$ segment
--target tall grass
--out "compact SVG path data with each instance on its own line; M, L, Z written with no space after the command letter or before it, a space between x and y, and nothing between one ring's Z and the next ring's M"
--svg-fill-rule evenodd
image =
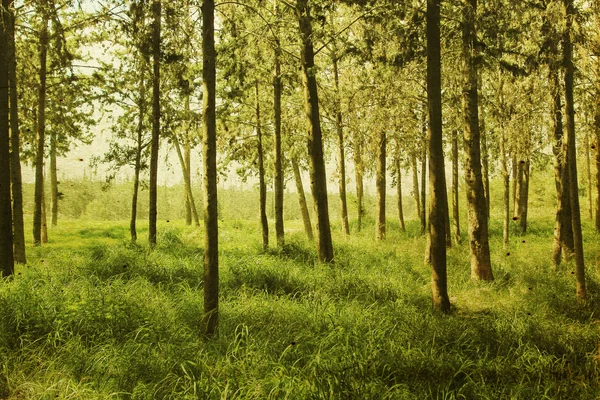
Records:
M596 235L586 226L589 296L587 304L577 303L570 263L556 270L550 264L551 222L534 223L529 234L513 238L507 251L496 237L492 238L492 257L496 279L493 283L474 283L469 276L467 245L451 248L448 253L449 289L454 311L449 316L431 312L430 271L423 264L424 240L413 229L406 234L390 228L388 240L374 245L372 226L349 238L336 237L336 264L318 264L314 248L299 233L289 233L285 247L262 252L256 223L232 221L221 224L221 293L219 337L205 342L200 335L202 315L202 231L171 223L160 231L157 250L151 252L144 244L130 245L126 223L80 226L69 222L54 233L54 243L30 251L30 266L20 266L14 279L0 282L0 398L26 399L268 399L592 399L600 397L600 326L597 314L600 303Z

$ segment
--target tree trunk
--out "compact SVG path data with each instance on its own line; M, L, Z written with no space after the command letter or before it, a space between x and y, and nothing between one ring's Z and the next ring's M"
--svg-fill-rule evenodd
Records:
M376 240L379 241L384 240L386 235L386 206L386 147L387 139L385 130L381 130L378 139L378 159L376 177L377 205L376 234Z
M283 247L285 243L284 216L284 178L281 131L281 101L282 93L281 64L280 59L281 51L279 39L276 39L273 86L274 98L274 178L275 231L278 247ZM279 15L279 10L276 2L276 15Z
M503 246L506 251L509 247L510 225L510 175L508 169L508 158L506 148L507 141L506 134L504 127L502 126L502 133L500 144L500 149L503 189L503 202L504 206L503 219Z
M182 166L185 165L184 176L184 186L188 186L185 189L185 222L187 226L192 225L192 214L195 213L195 221L196 227L200 225L196 210L192 211L192 207L196 207L192 200L193 196L190 197L191 187L191 151L190 128L189 120L188 121L185 126L183 150L183 156L180 162ZM190 112L190 96L187 92L185 100L185 106L186 114L189 118Z
M302 181L299 167L297 159L294 156L292 159L292 164L296 186L302 218L306 235L308 240L312 242L314 238L310 217Z
M145 70L142 66L140 71L139 94L139 101L138 108L139 112L138 121L137 133L136 150L134 171L133 188L131 209L130 228L130 233L132 242L137 241L137 232L136 228L137 214L137 209L139 189L142 153L143 149L143 139L145 110L146 104L145 102L146 92L144 76Z
M355 175L356 185L357 207L357 232L360 232L362 227L362 218L364 214L364 168L362 156L362 147L359 140L355 140L354 145L354 153Z
M597 99L595 117L595 133L596 137L595 146L595 153L596 175L596 182L595 223L596 232L600 233L600 87L596 96Z
M530 162L528 156L527 159L520 160L518 168L518 176L516 204L515 216L519 222L520 232L525 235L527 228L528 200L529 186Z
M0 146L0 277L4 277L11 276L14 272L13 234L12 229L11 184L10 161L9 118L9 76L8 72L9 68L10 34L8 24L2 23L0 27ZM6 21L10 18L8 14L9 0L3 0L0 14L2 21Z
M33 229L33 241L36 246L42 244L42 213L43 191L43 179L45 131L45 114L46 92L47 58L48 40L49 40L48 25L49 23L47 15L43 15L44 19L40 34L39 57L40 62L39 71L39 77L40 83L38 95L37 133L36 144L35 175L34 204Z
M453 227L453 234L455 243L460 244L461 242L460 219L459 214L459 182L458 137L458 132L454 131L452 135L452 193Z
M565 75L564 73L565 88L566 140L568 146L567 157L568 176L570 189L571 216L572 222L574 250L576 285L576 291L578 299L582 300L586 300L585 271L582 234L581 226L577 172L575 132L575 120L573 92L574 80L574 66L572 58L573 46L571 40L571 29L573 20L575 17L575 12L573 4L573 0L563 0L564 6L566 10L566 24L563 45Z
M8 74L10 90L9 99L10 107L10 118L11 144L10 161L11 185L12 201L14 261L22 264L26 264L26 256L23 211L22 179L20 157L20 135L18 113L18 101L16 67L15 42L15 22L14 7L9 0L8 12L7 27L9 37Z
M315 72L312 26L312 21L308 0L297 0L296 7L302 45L301 54L302 74L305 110L309 140L310 167L311 173L311 186L317 221L318 243L317 248L320 262L333 262L334 255L330 227L328 208L326 171L323 153L323 147L319 108L317 83Z
M341 207L342 230L345 235L349 235L350 231L349 226L349 222L347 206L346 185L345 149L343 126L341 107L341 93L339 81L338 59L336 53L332 57L334 77L336 91L335 108L335 120L338 143L338 162L339 184L339 191Z
M590 220L593 220L593 198L592 183L591 162L590 147L589 132L586 132L584 139L584 144L586 164L586 189L588 204L588 208L589 216Z
M181 150L181 147L177 138L174 135L173 140L180 163L182 170L184 178L184 184L186 196L187 201L189 206L194 220L195 226L200 226L199 218L198 215L193 195L191 181L191 175L189 171L189 157L187 163Z
M268 250L269 239L268 224L266 209L267 193L265 179L264 158L263 149L261 120L259 94L259 85L257 80L255 83L256 105L255 109L256 115L257 149L258 168L259 178L259 188L260 198L259 203L261 228L262 232L262 242L263 252Z
M402 186L402 175L401 170L400 159L397 155L395 158L396 186L397 190L397 204L399 223L401 231L405 232L405 224L403 212Z
M420 196L421 204L420 210L421 214L420 216L421 226L421 233L426 235L427 229L427 204L426 200L427 182L427 145L425 139L423 142L423 152L421 162L421 186L420 188L421 192Z
M440 46L440 0L427 0L427 89L429 120L428 140L429 144L429 187L430 197L428 240L430 244L429 254L432 271L432 300L434 309L446 313L450 312L450 303L447 290L446 253L446 224L448 208L447 204L442 129L441 61Z
M50 137L50 178L51 200L51 222L52 226L57 226L58 214L58 190L57 167L57 140L56 135L54 131L52 131Z
M415 201L416 209L416 213L418 218L422 223L421 203L420 199L419 184L419 177L418 172L416 155L413 153L411 156L411 164L413 175L413 196Z
M489 156L487 142L487 134L486 130L484 108L482 102L479 102L479 115L480 127L481 149L482 173L484 191L488 220L490 216L490 200L489 177ZM479 74L478 79L478 84L481 85L482 79L482 74Z
M42 210L41 215L42 219L41 236L41 243L43 244L48 243L47 219L46 204L46 200L45 183L45 179L44 179L42 191Z
M204 262L204 314L203 323L205 336L211 336L217 333L218 321L219 276L218 271L218 221L216 157L217 153L216 142L216 59L214 35L214 0L203 0L202 7L202 18L203 88L203 126L204 192L204 213L205 237Z
M487 210L481 170L479 122L478 117L478 51L476 47L476 40L475 21L477 0L463 0L463 30L462 34L463 44L462 52L463 62L463 98L465 157L465 180L467 188L468 226L471 260L471 276L476 279L485 280L494 280L491 266L488 233L488 225Z
M152 131L150 155L149 210L149 244L152 249L156 246L157 224L157 189L158 159L160 128L160 55L161 33L161 0L153 0L153 5L152 9L153 15L153 87L152 94L153 98L152 107Z

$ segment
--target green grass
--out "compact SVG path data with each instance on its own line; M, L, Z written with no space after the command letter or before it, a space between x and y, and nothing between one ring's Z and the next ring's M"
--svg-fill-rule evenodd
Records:
M138 246L128 243L128 224L68 220L50 231L50 244L29 250L29 265L18 267L15 279L0 282L0 399L266 399L594 399L600 397L600 277L597 266L600 247L591 225L584 226L588 277L589 302L580 305L575 298L575 284L570 263L556 270L550 263L552 220L534 217L527 235L512 237L509 251L503 249L497 233L500 221L493 219L491 243L495 282L478 284L470 279L468 249L466 244L448 250L449 290L454 310L450 316L431 312L429 269L423 265L424 238L418 235L418 224L408 224L409 233L399 232L392 222L386 242L374 244L372 225L345 239L334 224L336 261L333 266L318 264L313 246L304 239L299 221L289 221L286 246L262 252L257 221L222 221L220 240L221 295L219 337L206 342L201 336L203 271L202 230L186 227L179 221L161 222L157 249L151 253L146 246L146 228L142 222Z

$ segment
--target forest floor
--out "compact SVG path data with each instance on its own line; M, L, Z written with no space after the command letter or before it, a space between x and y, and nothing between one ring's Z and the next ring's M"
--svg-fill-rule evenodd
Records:
M346 239L335 228L335 265L318 265L314 248L304 239L299 222L291 223L285 247L262 253L257 221L222 221L220 233L220 336L208 341L201 338L203 262L202 230L184 226L180 221L161 224L156 251L148 251L143 225L138 246L128 243L128 223L65 221L50 231L50 244L28 249L29 265L18 267L15 279L0 282L0 399L281 399L597 399L600 395L600 242L591 225L584 227L589 301L582 305L575 299L575 279L569 262L558 269L551 267L552 220L535 217L526 235L512 237L509 250L502 249L500 221L491 220L491 246L495 281L489 284L471 281L467 243L450 248L448 255L448 281L453 310L449 316L431 312L430 269L423 265L425 241L415 222L408 225L406 234L390 221L386 241L375 244L372 225Z

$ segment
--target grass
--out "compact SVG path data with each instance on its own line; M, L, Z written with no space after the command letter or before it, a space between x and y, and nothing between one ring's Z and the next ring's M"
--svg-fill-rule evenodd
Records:
M448 253L449 290L453 306L452 315L440 315L431 311L430 272L423 264L424 240L409 223L409 233L399 232L392 223L386 242L374 243L372 226L347 238L335 234L336 263L332 266L317 263L315 249L304 239L299 222L290 222L285 247L262 252L257 222L226 221L221 224L221 280L220 335L207 342L200 335L202 312L202 232L174 221L161 225L156 251L146 248L143 225L139 245L128 244L128 224L66 221L50 232L51 243L39 248L29 248L29 266L18 266L15 279L0 282L0 398L15 399L416 399L594 399L600 397L600 277L597 269L599 245L591 226L585 226L589 299L586 304L577 303L571 264L555 269L550 264L552 221L532 218L530 234L512 237L509 251L503 249L498 235L491 238L495 282L478 284L470 279L467 245L455 246Z

